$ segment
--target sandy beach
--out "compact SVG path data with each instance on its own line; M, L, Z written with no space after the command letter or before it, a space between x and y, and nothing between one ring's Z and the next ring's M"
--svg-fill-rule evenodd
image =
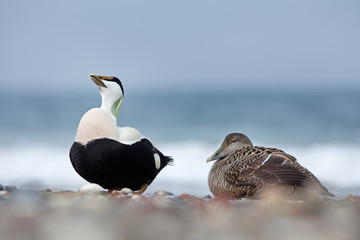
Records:
M110 193L103 191L92 193L87 193L68 191L52 192L51 190L27 191L4 187L0 194L0 233L1 239L79 239L177 239L326 239L360 239L360 197L351 195L341 200L313 200L305 202L285 201L272 197L262 200L253 200L245 199L239 200L214 198L210 196L194 196L190 194L183 194L176 196L164 191L158 191L151 194L137 195L131 193L114 192Z

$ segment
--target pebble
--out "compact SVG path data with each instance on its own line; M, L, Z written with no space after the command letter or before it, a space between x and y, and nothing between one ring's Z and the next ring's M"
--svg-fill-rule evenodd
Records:
M356 195L348 194L347 197L348 200L352 200L351 201L360 203L360 196Z
M264 201L220 199L207 196L203 198L186 193L174 196L171 192L159 191L149 195L137 195L130 191L113 191L114 195L105 191L104 194L89 194L68 191L52 192L48 190L38 191L24 191L8 192L0 189L11 197L0 198L0 233L1 239L27 239L31 240L60 239L101 239L105 240L116 239L186 239L190 240L201 239L290 239L322 239L332 240L341 239L359 239L360 205L351 201L357 201L359 196L352 195L340 202L316 205L322 211L311 214L301 215L294 215L294 211L280 211L284 206L266 212L260 206ZM283 204L303 211L313 211L314 203L300 203Z
M84 193L95 193L105 191L105 189L100 186L101 185L90 183L92 184L87 184L82 186L79 190L79 192Z
M147 197L143 195L136 194L132 194L130 198L133 200L140 201L147 199Z
M3 196L7 195L9 193L7 191L1 190L0 191L0 197Z
M128 188L124 188L120 190L119 193L124 194L134 194L134 191Z
M172 197L175 195L171 193L166 191L157 191L152 195L157 196L168 197Z
M188 199L192 198L192 195L185 193L184 193L180 195L180 198L184 199Z
M110 196L114 197L118 199L131 199L133 196L138 195L133 193L135 192L128 188L124 188L120 190L121 191L113 190L109 191L110 195ZM136 198L135 196L134 199Z

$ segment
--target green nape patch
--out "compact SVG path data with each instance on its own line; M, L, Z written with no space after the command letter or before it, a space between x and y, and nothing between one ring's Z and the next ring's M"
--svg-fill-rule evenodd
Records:
M119 117L118 116L120 112L121 107L123 100L123 96L122 96L116 101L115 101L111 108L111 112L115 117Z

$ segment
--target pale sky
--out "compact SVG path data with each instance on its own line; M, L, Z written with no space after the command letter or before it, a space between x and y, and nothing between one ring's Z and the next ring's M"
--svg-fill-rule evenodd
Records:
M118 76L128 88L175 88L183 90L189 89L222 87L229 88L247 85L259 86L260 84L269 85L343 86L360 87L360 1L356 0L341 1L327 0L240 1L236 0L213 1L209 0L161 1L157 0L127 1L75 1L71 0L53 1L1 0L0 5L0 28L1 32L0 63L2 91L9 89L51 89L55 90L74 89L93 89L88 77L90 73Z

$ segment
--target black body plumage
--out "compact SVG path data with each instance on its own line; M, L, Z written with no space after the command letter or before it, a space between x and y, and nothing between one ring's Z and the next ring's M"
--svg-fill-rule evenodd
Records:
M139 190L145 184L149 185L163 168L168 164L172 163L173 159L164 155L152 145L150 141L144 138L137 142L130 145L124 144L114 140L106 138L92 140L85 145L78 142L74 142L70 150L70 159L73 166L77 173L86 180L92 183L96 183L107 189L116 189L129 188L133 190ZM160 167L156 168L154 157L154 152L160 155Z

